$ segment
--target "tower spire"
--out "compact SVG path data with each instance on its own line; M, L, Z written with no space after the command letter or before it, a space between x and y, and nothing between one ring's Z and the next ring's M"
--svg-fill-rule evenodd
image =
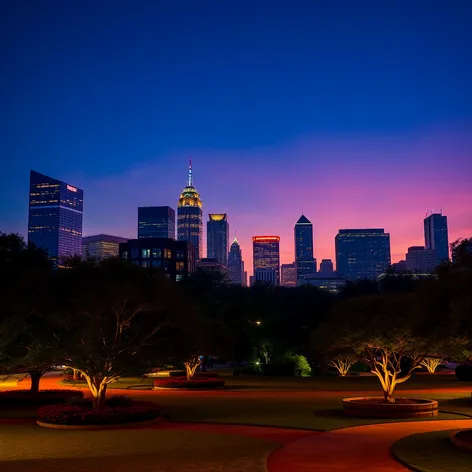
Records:
M188 179L188 186L191 187L193 186L192 169L192 160L190 156L189 160L189 164Z

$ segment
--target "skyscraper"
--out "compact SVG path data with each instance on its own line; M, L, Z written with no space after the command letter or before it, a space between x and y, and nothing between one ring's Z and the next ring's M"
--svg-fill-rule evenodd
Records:
M281 264L281 286L290 287L297 287L297 275L295 262L290 264Z
M191 242L195 249L195 258L198 260L203 257L203 219L202 202L198 193L193 185L192 168L192 164L190 159L189 170L188 183L181 193L178 203L177 218L177 222L178 240Z
M55 267L60 266L64 256L73 255L82 255L82 231L83 209L83 191L76 187L34 171L30 171L30 184L28 230L28 241L47 251L49 257Z
M256 274L256 269L271 269L275 271L276 277L276 284L280 284L280 253L279 249L280 237L276 236L256 236L252 238L253 242L253 264L254 274Z
M294 226L295 248L295 261L297 273L297 281L307 276L316 272L315 260L314 260L313 237L313 225L303 214Z
M242 260L242 251L236 237L231 245L228 257L228 266L230 279L232 284L243 285L244 283L244 264Z
M175 239L175 212L170 206L159 206L155 207L138 207L138 239L153 237L154 238L168 238Z
M126 243L129 239L120 237L103 234L99 235L95 235L82 238L82 253L83 257L91 257L98 260L102 260L111 257L117 257L119 254L119 243Z
M441 214L433 213L424 219L424 225L425 247L427 249L435 250L435 264L436 266L444 262L449 260L448 228L447 221L447 217Z
M385 233L383 229L345 229L339 231L335 238L336 256L336 267L337 275L350 280L361 279L376 279L380 274L384 273L390 264L390 241L389 234Z
M215 258L222 264L226 266L228 265L229 228L226 214L209 214L209 220L207 223L207 258Z

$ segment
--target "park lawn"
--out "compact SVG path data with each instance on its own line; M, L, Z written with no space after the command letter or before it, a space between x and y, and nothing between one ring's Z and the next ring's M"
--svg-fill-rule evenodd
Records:
M411 419L402 420L396 419L374 419L349 417L344 414L341 401L345 395L341 393L333 393L328 396L300 394L294 394L290 392L283 392L268 394L261 392L257 396L253 393L199 392L187 392L158 390L155 396L149 394L141 397L137 391L133 393L133 398L155 401L161 405L163 414L173 421L239 424L280 427L326 431L346 427L389 422L426 420L445 419L463 419L463 417L453 413L441 413L435 418Z
M472 457L471 453L459 450L450 443L449 438L452 430L410 435L400 440L392 447L393 456L412 469L424 472L442 472L446 471L463 472L470 472L472 469Z
M185 470L204 470L210 472L266 472L265 466L268 455L281 445L276 442L263 440L258 438L196 432L152 429L79 431L65 431L40 428L34 425L0 425L0 442L2 446L2 454L0 458L0 471L6 472L42 471L55 472L82 472L86 470L109 472L128 472L132 470L151 470L157 472L181 472Z

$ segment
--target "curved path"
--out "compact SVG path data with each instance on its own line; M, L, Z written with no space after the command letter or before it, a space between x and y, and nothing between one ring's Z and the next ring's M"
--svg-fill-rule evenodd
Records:
M389 423L346 428L307 437L291 443L271 454L267 465L269 472L342 472L346 471L379 472L405 472L410 470L394 459L390 452L392 445L403 437L418 433L454 429L472 428L472 418L463 420L445 420L418 422Z

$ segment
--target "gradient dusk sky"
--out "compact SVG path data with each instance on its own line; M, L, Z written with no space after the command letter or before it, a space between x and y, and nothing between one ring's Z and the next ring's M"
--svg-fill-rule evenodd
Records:
M187 178L188 156L193 158L195 183L204 203L205 226L208 212L228 212L231 235L236 231L248 272L252 273L252 235L280 235L282 263L293 262L293 227L302 212L314 223L315 257L334 259L334 238L339 228L381 227L391 234L392 262L403 258L408 246L424 244L422 222L427 209L442 210L448 217L450 241L472 235L472 0L284 0L197 0L137 1L103 0L5 0L0 3L0 98L0 154L2 161L0 196L0 231L26 233L30 168L85 189L84 236L102 232L136 238L137 206L175 205Z

